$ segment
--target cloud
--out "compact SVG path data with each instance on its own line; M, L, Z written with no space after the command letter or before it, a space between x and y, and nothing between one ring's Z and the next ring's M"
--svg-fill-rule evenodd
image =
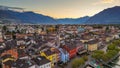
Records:
M0 8L3 9L8 10L9 9L13 9L24 10L24 8L16 7L11 7L0 5Z
M115 1L113 0L102 0L101 3L113 3Z
M101 0L99 1L98 1L94 3L93 4L93 5L104 4L111 4L115 2L115 0Z

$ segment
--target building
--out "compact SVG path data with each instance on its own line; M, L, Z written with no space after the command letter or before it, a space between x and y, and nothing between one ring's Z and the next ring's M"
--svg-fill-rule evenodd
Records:
M65 50L61 48L59 49L60 53L60 61L64 63L68 62L69 60L69 53Z
M51 62L49 60L42 56L38 56L32 59L36 64L36 68L51 68Z
M61 55L59 49L57 48L52 48L52 52L53 50L56 54L56 59L57 57L56 61L59 62L61 60L61 56L59 55Z
M87 50L90 51L94 51L98 49L98 40L91 40L87 42L85 42L85 46L87 46Z
M107 37L106 38L106 42L110 42L113 38L114 37L109 37L111 36Z
M13 64L15 60L16 59L9 54L5 54L7 55L1 56L1 59L3 68L11 68L12 62Z
M80 54L86 53L87 51L87 50L82 42L78 40L77 40L73 43L76 44L77 49L77 53Z
M17 45L24 45L26 43L24 38L18 38L17 41Z
M57 61L57 54L53 51L52 51L49 49L40 53L42 57L43 56L47 58L47 59L51 61L52 66L54 66L54 65Z
M12 35L8 34L10 35L3 35L3 39L7 40L11 40L13 38Z
M35 33L35 29L33 27L29 26L26 28L26 33L28 34L31 33L29 34L34 33Z
M17 49L9 49L11 50L7 50L0 55L3 56L7 54L11 55L12 56L17 59L18 58L18 54Z
M69 53L69 57L70 59L76 56L77 52L77 48L75 44L68 42L70 43L64 43L66 44L62 47Z
M12 64L11 68L36 68L36 66L33 61L32 61L29 59L18 59Z
M82 27L78 27L77 31L80 32L80 33L85 31L86 30Z

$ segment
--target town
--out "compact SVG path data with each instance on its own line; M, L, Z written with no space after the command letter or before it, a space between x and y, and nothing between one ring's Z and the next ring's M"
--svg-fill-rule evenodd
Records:
M113 59L119 56L119 51L120 51L119 47L120 41L120 26L118 25L99 25L101 24L93 25L67 25L58 24L60 25L29 25L31 24L23 25L19 24L15 25L16 24L9 25L11 24L7 24L5 25L0 25L0 63L2 68L105 68L102 66L105 66L109 68L111 67L108 63L112 62Z

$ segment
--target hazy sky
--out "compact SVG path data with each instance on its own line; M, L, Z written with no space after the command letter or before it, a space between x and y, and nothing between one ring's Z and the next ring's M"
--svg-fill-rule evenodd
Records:
M67 17L70 18L74 18L86 16L86 15L91 16L103 10L103 9L115 6L120 6L120 0L0 0L0 5L2 5L12 7L16 7L25 8L26 11L32 11L42 14L50 16L56 18L63 18Z

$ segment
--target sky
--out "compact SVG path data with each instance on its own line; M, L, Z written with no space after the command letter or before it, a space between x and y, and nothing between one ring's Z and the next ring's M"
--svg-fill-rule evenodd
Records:
M37 13L44 14L42 15L46 15L56 18L77 18L85 16L92 16L96 14L104 9L116 6L120 6L120 0L0 0L0 5L12 7L17 7L24 8L25 11L33 11Z

